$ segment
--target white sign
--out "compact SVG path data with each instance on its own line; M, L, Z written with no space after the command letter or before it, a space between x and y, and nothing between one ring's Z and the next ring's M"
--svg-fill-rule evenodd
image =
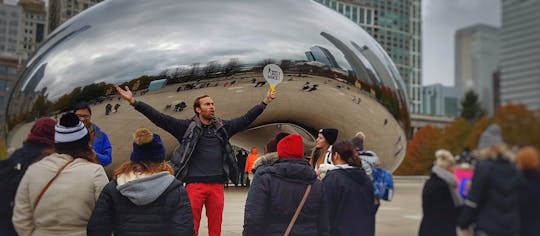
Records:
M275 64L268 64L264 67L263 71L263 75L265 79L269 84L270 86L272 91L276 90L275 89L275 86L281 82L282 82L283 78L283 72L279 66Z

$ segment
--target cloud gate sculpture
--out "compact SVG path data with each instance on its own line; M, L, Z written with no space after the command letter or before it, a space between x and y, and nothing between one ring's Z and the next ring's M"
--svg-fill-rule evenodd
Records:
M58 117L60 113L79 102L89 102L92 109L92 121L108 134L113 147L113 168L130 157L132 132L139 127L147 127L161 135L170 154L178 143L172 136L157 127L122 100L113 88L113 84L127 85L136 93L136 99L147 103L167 114L179 118L189 118L194 115L191 105L195 97L208 93L215 101L217 116L227 119L241 115L263 98L269 88L261 74L266 64L277 64L284 72L283 82L277 85L278 97L248 129L234 136L230 141L236 146L248 149L255 146L263 150L267 140L281 131L303 134L307 149L313 147L317 131L321 128L336 127L340 132L338 139L351 139L358 130L366 134L366 147L378 153L387 169L395 170L405 156L406 137L410 124L404 85L394 64L374 39L351 21L324 6L310 0L193 1L161 0L157 1L114 0L102 2L65 23L52 33L25 65L19 79L13 86L5 112L5 133L2 141L11 150L20 147L35 119L44 116ZM105 105L120 105L117 111L105 116Z

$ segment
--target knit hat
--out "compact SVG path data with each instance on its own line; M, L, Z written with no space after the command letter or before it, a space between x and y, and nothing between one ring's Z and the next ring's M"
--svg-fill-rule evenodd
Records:
M46 117L37 120L32 127L30 132L26 140L26 142L38 143L45 144L50 146L54 146L54 142L55 130L56 121L53 119Z
M503 143L503 141L500 127L496 124L491 124L481 135L478 145L478 149L483 149L498 144Z
M302 138L302 136L298 134L290 134L277 143L277 150L279 158L303 158L304 156L304 146Z
M354 147L361 151L365 150L364 149L364 139L363 139L360 137L356 136L351 139L351 143L355 146Z
M143 161L159 162L164 161L165 157L165 149L162 142L160 137L158 134L154 134L149 130L145 128L138 128L133 135L134 139L133 146L133 150L131 154L130 160L136 162L145 162Z
M65 113L60 119L59 123L55 127L55 132L54 137L55 143L66 143L78 141L82 139L88 135L88 131L84 125L79 119L78 116L73 113Z
M327 128L325 129L321 129L320 128L319 133L323 135L323 136L330 145L333 145L335 142L337 138L338 134L338 130L336 129L331 128Z

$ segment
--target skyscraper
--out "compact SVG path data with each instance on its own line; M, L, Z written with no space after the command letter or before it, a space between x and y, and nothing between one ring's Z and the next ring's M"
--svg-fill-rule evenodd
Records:
M464 95L467 91L472 90L478 95L482 107L487 113L491 115L495 112L493 86L493 73L496 72L500 64L500 33L498 28L491 26L482 24L478 24L457 30L455 34L455 85Z
M53 31L64 22L86 9L102 1L103 0L49 0L49 9L48 13L49 15L48 24L49 28L49 32Z
M525 104L529 109L538 111L540 113L540 69L540 16L538 13L540 10L540 1L534 0L502 0L502 7L501 48L501 79L500 83L501 101L503 103L513 102Z
M22 20L21 16L22 14L22 10L19 6L13 5L2 4L0 6L0 54L8 54L6 55L16 56L18 51L18 42L19 28L21 24Z
M47 15L45 6L45 2L41 0L19 0L18 5L22 7L22 23L20 28L19 39L19 48L22 54L25 58L29 57L31 53L33 53L45 38L47 34L47 23L46 19Z
M342 14L359 25L371 35L386 50L387 54L391 57L399 71L407 87L407 91L410 104L410 111L414 113L423 113L422 101L421 46L421 0L314 0Z

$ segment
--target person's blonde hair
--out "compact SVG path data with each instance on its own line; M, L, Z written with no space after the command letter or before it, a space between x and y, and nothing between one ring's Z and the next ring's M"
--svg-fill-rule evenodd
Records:
M434 165L448 170L455 165L455 160L453 156L450 151L444 149L440 149L435 152L436 161L435 159Z
M517 152L516 157L516 162L520 169L525 170L534 170L538 169L539 165L539 154L535 147L528 146L523 148L522 148Z
M364 133L361 131L357 132L355 135L355 137L358 137L365 141L365 137L366 137Z

